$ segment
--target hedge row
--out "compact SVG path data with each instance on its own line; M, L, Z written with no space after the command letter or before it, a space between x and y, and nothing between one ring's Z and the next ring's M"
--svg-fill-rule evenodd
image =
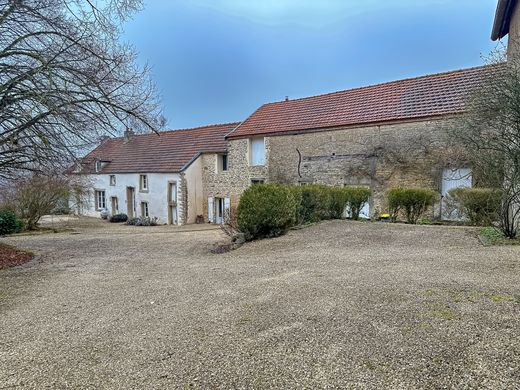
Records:
M245 234L247 240L259 238L275 237L284 234L290 228L296 225L317 222L322 220L342 218L347 209L351 218L358 219L360 211L371 195L370 189L361 187L345 188L320 185L295 186L291 185L266 184L253 186L246 190L241 197L237 212L237 222L239 230Z
M487 188L457 188L449 191L449 195L455 202L458 208L463 214L467 216L473 225L486 226L492 225L499 218L502 201L502 193L499 189Z
M400 213L404 213L407 223L416 224L421 216L422 216L429 207L433 206L438 194L432 190L420 188L393 188L388 191L388 206L392 220L395 221Z

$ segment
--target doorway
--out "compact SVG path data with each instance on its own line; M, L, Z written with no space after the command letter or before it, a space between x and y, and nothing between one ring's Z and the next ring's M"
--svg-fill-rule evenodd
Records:
M115 215L118 214L119 209L118 206L118 198L116 197L111 197L111 215Z
M133 187L127 187L126 193L127 201L127 214L129 219L134 218L135 204L135 188Z
M215 223L220 225L223 221L224 213L224 198L215 198Z

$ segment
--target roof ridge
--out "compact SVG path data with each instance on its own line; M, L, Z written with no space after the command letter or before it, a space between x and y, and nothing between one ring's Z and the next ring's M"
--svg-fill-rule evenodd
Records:
M136 137L145 136L158 135L166 133L178 132L191 131L201 129L205 129L214 127L227 126L237 125L242 122L230 122L228 123L224 123L205 125L196 127L188 128L173 129L163 130L158 130L157 132L141 133L137 133L133 135ZM109 137L106 141L123 139L125 136L120 136L118 137Z
M214 127L236 125L241 123L239 120L235 122L221 123L205 125L193 127L186 128L172 129L165 130L161 131L158 132L160 133L178 131L189 131L199 129Z
M340 90L293 99L287 100L275 101L266 103L262 106L270 105L279 104L290 102L298 101L320 97L348 92L361 90L404 82L408 81L428 78L432 78L438 76L442 76L466 71L470 71L480 69L489 68L497 65L494 64L490 65L482 65L466 68L461 68L454 70L437 73L433 73L424 75L411 77L379 83L372 84L363 86Z

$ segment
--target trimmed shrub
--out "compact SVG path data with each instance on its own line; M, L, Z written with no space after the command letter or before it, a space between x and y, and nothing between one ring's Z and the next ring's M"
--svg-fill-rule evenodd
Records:
M254 185L250 187L242 194L237 210L237 222L239 230L245 235L246 240L261 238L275 237L284 234L296 222L297 204L294 194L295 191L286 186L274 184L266 184L262 185Z
M499 218L502 199L502 193L499 189L485 188L456 188L449 191L449 195L456 203L460 211L468 217L473 225L489 226Z
M126 221L126 225L141 226L157 226L158 224L158 218L156 217L151 218L149 217L142 218L140 217L134 217L136 218L131 218Z
M114 223L120 223L125 222L128 220L128 216L126 214L122 213L118 214L116 214L112 216L109 218L109 222Z
M348 206L351 214L351 218L355 220L359 219L360 212L368 201L372 193L370 189L365 187L347 187L343 189L345 193L346 203Z
M345 210L348 204L351 199L350 192L350 188L332 187L328 189L330 193L329 208L328 206L330 218L335 219L340 219L344 217Z
M360 212L371 195L371 190L365 187L339 187L313 184L315 185L295 186L290 186L298 205L297 216L297 220L298 224L310 223L330 219L339 219L343 218L345 210L348 206L352 218L358 220Z
M19 232L23 229L23 222L17 218L14 212L9 210L5 209L0 211L0 236L2 236Z
M407 222L412 224L416 224L420 217L424 214L427 209L433 205L437 197L437 193L433 190L418 188L393 188L388 191L388 203L390 212L394 222L401 211L405 214Z
M310 185L301 186L301 200L299 210L299 220L303 223L309 223L318 222L322 220L326 220L331 218L331 212L330 208L331 202L331 192L330 188L324 185L312 184Z

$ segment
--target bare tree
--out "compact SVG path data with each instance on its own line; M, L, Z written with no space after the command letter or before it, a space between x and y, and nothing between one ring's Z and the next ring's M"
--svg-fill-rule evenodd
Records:
M450 131L453 141L463 146L474 170L474 175L481 186L491 187L500 189L503 195L500 217L502 231L506 237L513 238L517 236L520 220L520 152L520 62L515 58L511 58L506 61L502 49L490 55L488 72L483 78L480 86L467 102L466 112Z
M0 193L0 207L9 209L16 213L24 222L26 229L31 230L35 229L42 216L55 212L57 208L66 206L66 208L75 209L82 207L88 202L90 184L82 177L69 175L46 173L45 175L39 174L24 175L13 181L11 186Z
M140 0L0 0L0 179L16 176L21 171L44 171L66 164L94 143L101 135L118 133L127 125L139 130L155 130L163 125L155 89L149 78L147 66L140 70L135 64L135 54L131 47L120 43L121 23L142 5Z

